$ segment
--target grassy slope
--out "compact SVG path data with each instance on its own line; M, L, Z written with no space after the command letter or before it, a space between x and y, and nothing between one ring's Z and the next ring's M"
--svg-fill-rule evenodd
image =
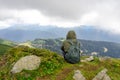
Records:
M0 44L0 55L1 55L8 51L8 50L12 48L11 46Z
M16 43L8 40L0 39L0 44L2 44L10 46L15 46L16 44Z
M37 49L25 47L21 46L22 47L17 47L12 49L8 52L4 56L0 58L0 78L4 80L11 80L9 79L16 80L73 80L73 78L74 70L78 70L77 69L81 70L82 74L86 77L87 80L92 80L92 79L98 72L104 68L107 68L108 70L108 74L111 78L113 80L120 80L119 73L120 75L120 60L116 59L111 59L101 62L97 59L99 58L95 58L95 61L91 62L82 63L74 64L70 64L64 61L63 57L60 56L55 53L48 50L42 49ZM19 73L15 74L10 74L10 71L13 65L12 64L22 57L27 55L31 55L31 54L39 56L42 58L42 61L40 65L39 69L31 71L29 71L25 70Z
M17 44L11 41L0 39L0 55L2 55L3 54L14 46L18 45Z

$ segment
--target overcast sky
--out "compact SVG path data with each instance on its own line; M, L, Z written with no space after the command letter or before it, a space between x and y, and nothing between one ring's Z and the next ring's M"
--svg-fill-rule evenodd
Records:
M16 24L30 24L49 25L53 25L61 27L71 27L83 25L91 25L98 29L101 29L106 31L111 32L115 34L120 34L120 0L0 0L0 29L2 29L10 26Z

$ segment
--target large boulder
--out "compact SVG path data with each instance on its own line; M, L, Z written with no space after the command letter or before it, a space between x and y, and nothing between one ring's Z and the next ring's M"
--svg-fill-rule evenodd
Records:
M40 61L40 57L34 55L30 55L28 56L22 57L21 59L16 62L11 71L12 73L16 73L20 72L24 69L25 70L33 70L38 68L40 64L41 60Z
M84 76L83 76L79 70L76 70L74 73L73 79L76 80L86 80Z

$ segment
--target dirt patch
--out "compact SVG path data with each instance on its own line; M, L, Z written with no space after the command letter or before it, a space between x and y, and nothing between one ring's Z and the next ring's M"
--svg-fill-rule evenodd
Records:
M71 72L76 69L77 69L78 66L70 66L72 67L65 68L61 70L63 72L58 73L55 80L64 80L69 74Z
M46 77L37 77L36 80L51 80L49 76L44 76Z
M4 55L3 57L0 61L0 65L1 67L5 65L7 61L7 59Z

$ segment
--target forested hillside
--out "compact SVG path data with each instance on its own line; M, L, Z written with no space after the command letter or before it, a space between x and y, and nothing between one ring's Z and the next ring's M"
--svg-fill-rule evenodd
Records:
M107 56L111 57L120 58L120 43L107 42L103 41L98 41L82 40L77 40L79 41L81 45L81 49L82 55L90 55L103 56ZM65 39L61 38L57 38L59 39L35 39L34 41L30 41L22 43L18 43L20 44L6 40L0 39L0 46L2 47L4 46L3 50L1 47L0 49L1 49L0 53L1 52L2 55L2 52L6 52L4 51L11 47L18 45L24 45L24 46L28 45L32 47L43 49L43 48L51 50L56 52L61 55L62 55L61 47L62 43Z
M120 44L119 43L107 42L101 41L97 41L83 40L78 40L81 44L81 51L84 53L81 55L94 55L94 54L98 56L106 56L120 58ZM61 48L62 42L65 40L63 39L36 39L30 43L32 43L32 46L39 48L43 48L50 49L50 50L58 52L60 54L62 54Z

